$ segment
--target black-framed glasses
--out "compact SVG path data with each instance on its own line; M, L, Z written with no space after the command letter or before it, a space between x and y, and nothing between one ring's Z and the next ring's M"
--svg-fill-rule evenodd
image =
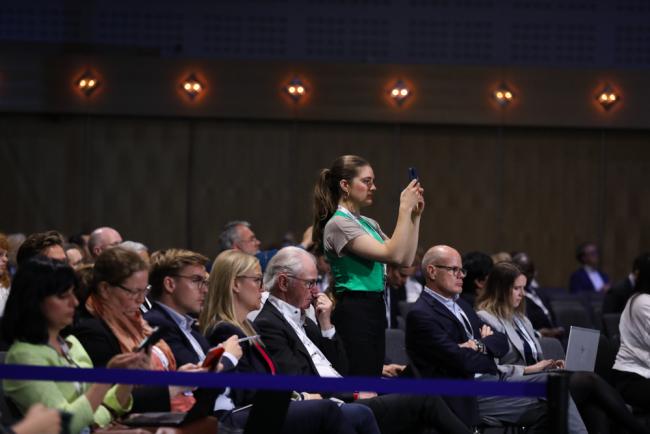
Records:
M118 287L127 293L128 293L131 298L136 299L141 296L146 298L150 292L151 290L151 285L147 285L144 289L131 289L124 286L120 284L113 285L117 287Z
M289 277L303 282L305 285L307 289L311 289L315 287L317 283L317 279L303 279L293 275L287 274L287 277Z
M253 280L257 284L259 288L263 288L263 277L261 276L253 276L243 275L239 275L235 277L238 278L242 278L249 279Z
M460 267L456 267L440 265L433 264L434 267L444 269L448 271L453 275L457 276L459 274L464 278L467 274L467 270L464 268Z
M184 278L190 280L197 288L206 287L208 286L209 281L207 278L197 275L193 275L189 276L177 274L178 275L172 275L173 277Z

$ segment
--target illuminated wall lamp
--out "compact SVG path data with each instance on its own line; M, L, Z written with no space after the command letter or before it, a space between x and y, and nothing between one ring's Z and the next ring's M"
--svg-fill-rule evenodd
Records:
M193 100L203 91L205 87L197 78L195 74L191 74L182 82L181 87L188 97Z
M299 102L302 97L306 94L307 90L304 84L298 77L294 77L284 88L284 90L295 103Z
M505 107L509 105L512 101L514 97L513 92L505 84L501 84L494 92L493 95L495 100L500 106Z
M597 96L596 98L598 102L605 110L609 110L621 100L620 96L607 84L603 89Z
M98 79L89 71L86 71L80 78L76 80L76 85L79 90L87 97L88 97L99 87L100 83Z
M402 105L406 99L410 97L412 93L405 83L401 80L397 80L390 91L390 96L398 105Z

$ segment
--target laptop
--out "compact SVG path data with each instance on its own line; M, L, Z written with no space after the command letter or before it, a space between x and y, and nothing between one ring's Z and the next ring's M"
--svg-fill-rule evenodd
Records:
M213 410L215 401L221 389L205 388L199 388L192 393L196 401L193 407L187 412L158 412L134 413L119 422L125 425L135 427L156 426L181 426L205 417L213 415Z
M569 339L565 361L565 371L586 371L593 372L595 367L596 358L600 336L600 331L586 328L571 326L570 330Z

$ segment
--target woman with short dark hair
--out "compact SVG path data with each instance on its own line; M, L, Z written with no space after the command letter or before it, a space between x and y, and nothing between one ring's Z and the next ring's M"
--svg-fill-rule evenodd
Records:
M62 337L60 331L72 323L77 302L74 293L77 281L74 271L64 262L38 256L22 264L15 277L2 322L3 336L11 346L6 356L6 363L48 366L92 368L93 364L81 343L74 336ZM39 402L47 406L72 413L71 432L76 433L91 425L106 425L112 420L113 416L123 414L130 409L132 402L131 394L132 386L126 385L89 384L76 382L35 381L27 380L3 380L4 392L23 413L33 404ZM149 360L144 353L118 355L107 362L108 368L146 368Z

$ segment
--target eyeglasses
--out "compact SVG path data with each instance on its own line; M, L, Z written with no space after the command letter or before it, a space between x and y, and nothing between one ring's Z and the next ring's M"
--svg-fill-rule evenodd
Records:
M142 289L132 289L125 287L120 284L116 284L118 285L113 285L127 292L132 299L136 299L139 297L144 297L146 298L151 290L151 285L147 285L146 288Z
M310 280L299 278L293 275L287 275L287 276L297 280L302 281L305 285L307 289L312 289L316 286L317 282L317 279L312 279Z
M451 274L456 276L460 274L463 279L467 274L467 270L464 268L459 267L455 267L440 265L433 264L434 267L444 269L451 273Z
M263 277L259 276L255 276L239 275L240 276L236 276L236 278L240 278L251 279L257 284L259 288L263 288Z
M194 275L190 276L182 275L178 274L180 275L173 275L173 277L184 278L189 280L199 289L202 287L206 287L208 286L209 280L208 279L198 275Z

